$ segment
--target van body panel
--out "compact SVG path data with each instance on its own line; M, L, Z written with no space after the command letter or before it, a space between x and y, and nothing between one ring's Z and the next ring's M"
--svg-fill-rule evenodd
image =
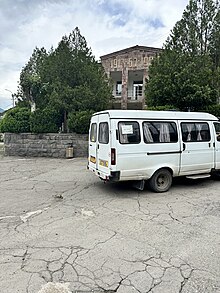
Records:
M184 112L156 111L130 110L110 110L97 113L92 116L90 127L89 156L88 167L99 177L106 180L110 179L113 173L118 175L114 179L122 181L131 180L145 180L150 179L157 170L164 168L170 170L173 177L207 173L209 173L214 169L220 169L220 141L217 140L214 124L218 123L218 119L214 116L206 113ZM97 123L97 137L96 141L92 141L91 135L92 131L92 124ZM106 136L101 133L106 126L105 123L108 124L109 137L108 141L105 141ZM112 166L111 161L111 149L114 149L116 156L116 162ZM163 136L170 135L170 140L161 140L160 136L163 131ZM171 127L176 136L171 139ZM160 139L156 138L157 131Z
M176 151L171 153L158 154L160 153L153 151L152 153L152 148L148 147L144 152L140 152L136 151L135 154L131 152L119 153L117 157L118 164L116 165L121 172L121 178L122 180L130 178L129 180L136 180L136 178L141 179L149 179L154 173L157 169L164 168L171 169L173 174L178 177L179 170L180 152Z

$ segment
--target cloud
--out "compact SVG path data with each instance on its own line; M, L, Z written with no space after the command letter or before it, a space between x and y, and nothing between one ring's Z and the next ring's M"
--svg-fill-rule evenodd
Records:
M77 25L80 29L81 33L86 39L93 52L97 59L102 55L131 46L138 45L161 47L169 34L176 21L180 19L188 0L181 0L179 1L173 0L66 0L0 0L0 91L0 107L4 109L10 102L10 94L3 89L7 88L16 93L19 74L21 69L29 59L35 47L45 47L48 51L51 46L56 47L64 34L68 35Z

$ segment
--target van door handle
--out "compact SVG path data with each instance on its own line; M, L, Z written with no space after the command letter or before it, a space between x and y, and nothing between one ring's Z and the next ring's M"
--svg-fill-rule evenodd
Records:
M186 144L184 143L183 143L183 150L184 152L186 148Z

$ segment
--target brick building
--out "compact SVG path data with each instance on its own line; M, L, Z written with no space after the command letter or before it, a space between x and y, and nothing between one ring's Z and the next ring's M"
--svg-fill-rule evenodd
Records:
M160 53L162 49L137 45L133 47L128 48L115 52L105 55L101 56L101 62L107 74L111 79L113 83L113 91L112 108L119 109L143 109L145 105L145 99L144 90L146 81L148 77L148 69L152 59Z

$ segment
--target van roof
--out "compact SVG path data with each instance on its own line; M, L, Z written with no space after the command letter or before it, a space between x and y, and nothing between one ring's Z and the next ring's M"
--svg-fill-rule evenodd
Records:
M166 119L185 120L211 120L218 121L218 118L211 114L203 112L191 112L169 111L161 111L141 110L108 110L99 112L93 114L93 116L103 114L108 114L110 118L114 119L122 119L126 118L135 119L163 119L168 120Z

